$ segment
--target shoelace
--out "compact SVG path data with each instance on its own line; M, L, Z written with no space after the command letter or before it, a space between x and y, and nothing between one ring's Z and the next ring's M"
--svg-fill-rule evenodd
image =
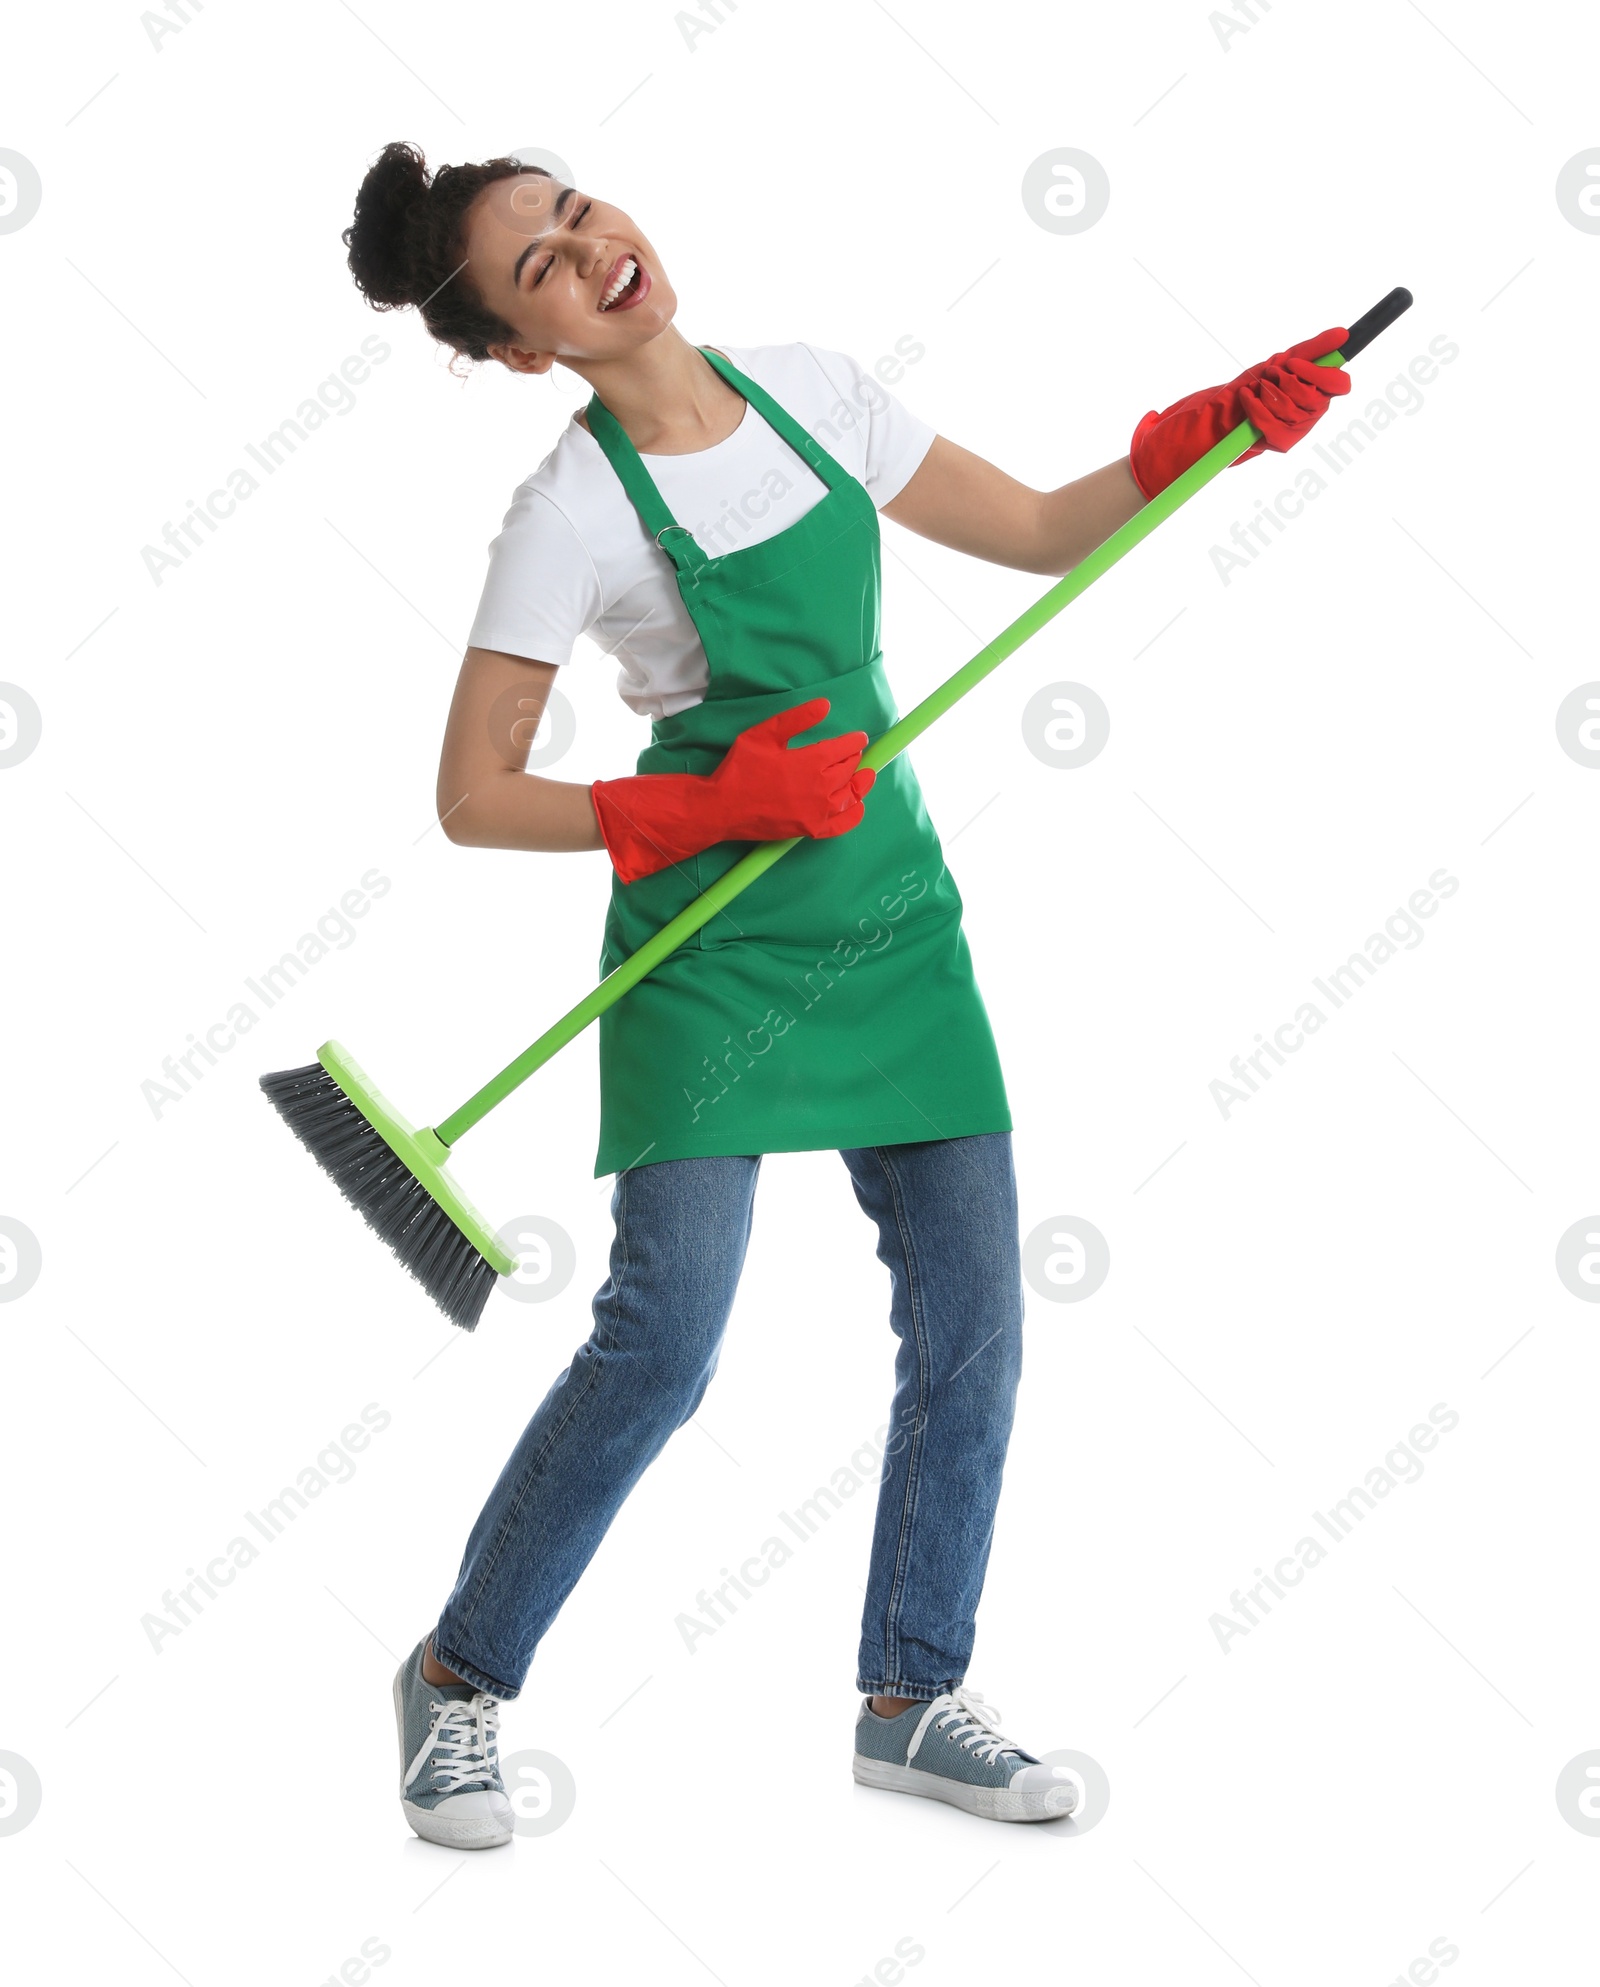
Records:
M1021 1753L1024 1749L1001 1733L998 1727L999 1709L984 1700L981 1694L958 1685L953 1691L931 1702L908 1747L907 1762L912 1761L928 1729L946 1730L946 1736L972 1751L977 1758L990 1763L1006 1752Z
M430 1735L434 1783L439 1792L452 1793L470 1787L493 1788L497 1783L498 1701L480 1692L470 1700L432 1701L429 1708L434 1720Z

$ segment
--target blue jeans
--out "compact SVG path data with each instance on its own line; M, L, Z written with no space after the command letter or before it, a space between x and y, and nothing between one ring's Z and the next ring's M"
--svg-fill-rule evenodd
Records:
M897 1337L894 1395L883 1450L856 1690L927 1701L962 1681L970 1657L1020 1373L1023 1301L1010 1133L844 1150L859 1204L878 1227L878 1255L891 1272L890 1324ZM589 1562L622 1502L671 1435L695 1413L715 1369L748 1244L759 1156L718 1156L651 1163L618 1174L611 1204L616 1226L608 1279L594 1299L595 1328L540 1404L479 1515L432 1640L436 1659L499 1699L517 1697L539 1641Z

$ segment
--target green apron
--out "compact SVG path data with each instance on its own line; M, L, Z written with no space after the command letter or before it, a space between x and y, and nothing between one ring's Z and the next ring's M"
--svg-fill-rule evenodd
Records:
M599 1018L601 1125L595 1176L675 1158L884 1145L1012 1129L999 1060L961 926L961 900L905 754L879 772L860 824L840 837L803 840ZM820 478L827 493L784 532L720 556L708 556L672 516L632 442L596 395L586 419L644 524L670 561L709 664L709 686L700 704L655 722L637 772L710 774L742 730L819 694L831 702L826 717L795 743L860 729L875 739L899 716L881 663L879 519L869 493L757 384L716 353L701 347L710 363ZM600 970L610 972L754 846L726 841L628 886L614 877Z

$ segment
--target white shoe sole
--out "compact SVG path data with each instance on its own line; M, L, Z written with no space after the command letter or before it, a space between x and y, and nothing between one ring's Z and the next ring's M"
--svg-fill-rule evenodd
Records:
M510 1843L514 1837L512 1831L495 1829L489 1824L436 1814L402 1799L402 1809L408 1823L419 1837L436 1844L466 1850L485 1849Z
M420 1838L444 1846L467 1850L484 1849L505 1845L513 1841L513 1830L485 1820L468 1820L458 1816L439 1814L412 1803L406 1798L403 1778L407 1762L404 1756L404 1705L401 1678L397 1672L392 1691L401 1750L401 1805L407 1823Z
M1070 1781L1047 1790L1022 1791L973 1785L924 1771L856 1754L853 1758L853 1779L861 1785L940 1800L980 1817L1009 1822L1049 1821L1069 1816L1077 1803L1077 1789Z

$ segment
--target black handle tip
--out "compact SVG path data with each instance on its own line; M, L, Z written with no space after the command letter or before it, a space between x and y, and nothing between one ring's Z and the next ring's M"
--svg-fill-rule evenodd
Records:
M1348 328L1348 336L1340 348L1346 360L1354 357L1410 307L1414 300L1411 292L1403 287L1396 287Z

